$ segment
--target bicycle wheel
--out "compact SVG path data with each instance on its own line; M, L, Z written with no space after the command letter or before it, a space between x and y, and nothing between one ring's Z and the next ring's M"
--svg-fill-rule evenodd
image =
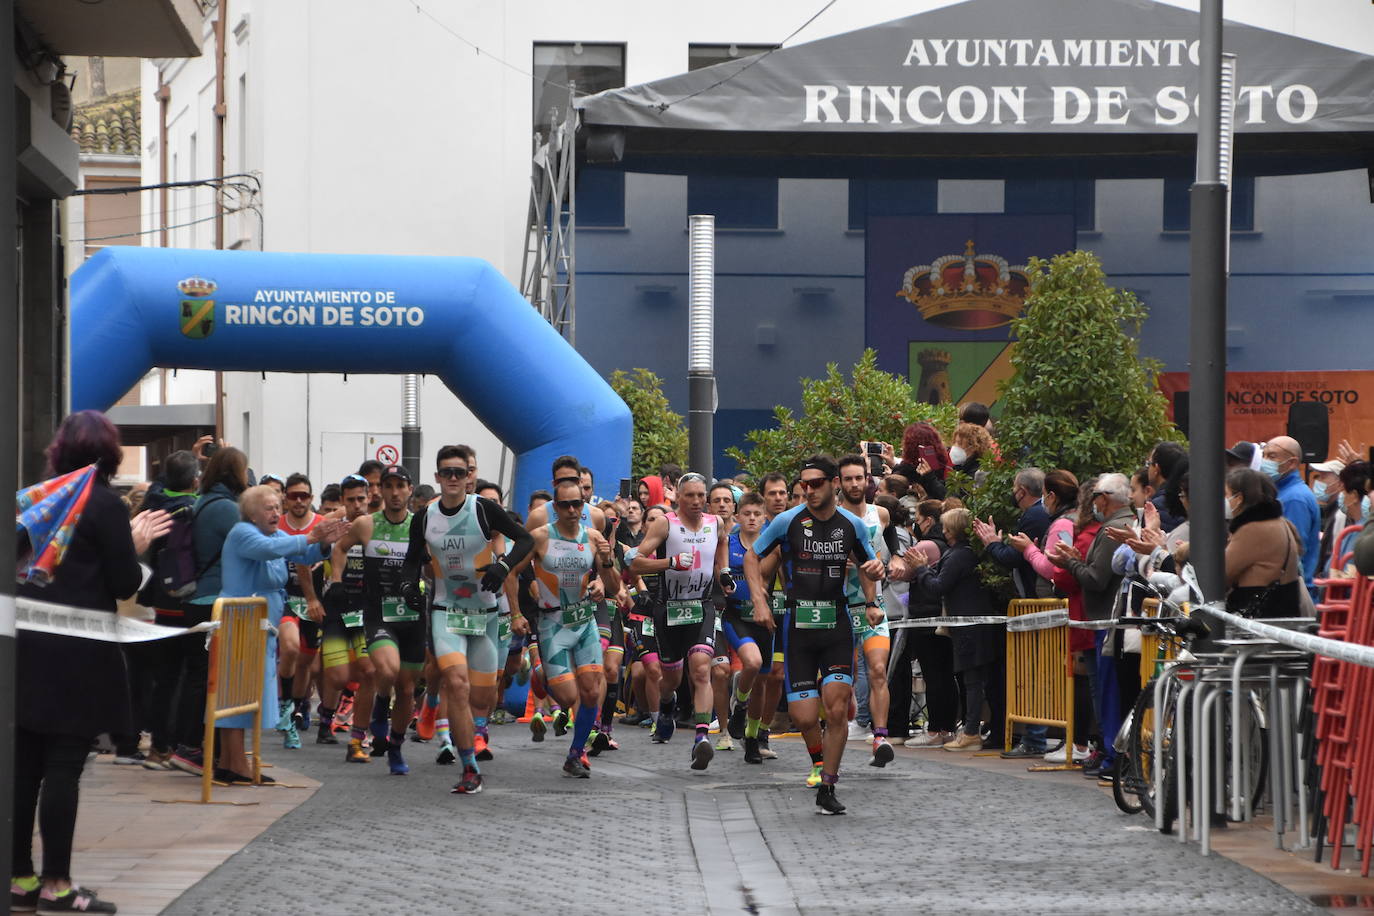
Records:
M1152 679L1145 686L1137 698L1126 753L1126 772L1120 781L1120 792L1133 794L1146 815L1153 819L1156 813L1155 779L1156 765L1164 765L1164 833L1171 833L1177 814L1177 798L1176 775L1173 771L1172 737L1178 691L1171 687L1166 693L1162 714L1157 715L1153 703L1156 680ZM1156 728L1162 728L1161 759L1156 761L1154 744ZM1129 810L1119 802L1123 810Z
M1130 774L1132 769L1128 753L1119 753L1115 759L1112 777L1112 792L1115 803L1120 810L1127 814L1137 814L1144 808Z
M1248 816L1252 817L1257 811L1267 785L1269 762L1269 731L1262 723L1263 711L1256 696L1249 693L1242 701L1242 731L1240 744L1243 756L1242 767L1242 797ZM1232 772L1230 764L1231 741L1234 727L1228 695L1223 713L1225 720L1225 752L1226 768L1224 772L1225 798L1228 820L1230 815L1229 807L1232 790Z

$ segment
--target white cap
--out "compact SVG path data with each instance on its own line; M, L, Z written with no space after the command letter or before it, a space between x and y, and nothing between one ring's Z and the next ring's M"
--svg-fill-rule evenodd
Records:
M1338 459L1332 459L1327 461L1309 465L1309 470L1315 473L1325 473L1323 472L1337 473L1341 472L1345 467L1344 462Z

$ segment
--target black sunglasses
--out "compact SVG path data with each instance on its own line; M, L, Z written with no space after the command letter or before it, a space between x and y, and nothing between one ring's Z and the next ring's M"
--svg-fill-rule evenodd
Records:
M469 468L451 467L444 467L437 469L436 473L440 478L449 479L462 479L469 475Z
M306 491L297 491L293 492L289 492L285 494L286 499L295 501L311 499L313 493Z
M556 500L555 503L556 507L562 509L575 509L580 510L585 502L580 499L575 499L573 500Z

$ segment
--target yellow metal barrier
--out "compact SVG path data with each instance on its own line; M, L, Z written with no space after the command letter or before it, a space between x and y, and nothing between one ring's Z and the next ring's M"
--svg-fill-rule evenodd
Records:
M1160 660L1171 661L1176 657L1176 644L1172 641L1166 641L1162 660L1159 655L1160 635L1141 632L1140 679L1143 688L1155 675L1157 664ZM1142 602L1141 617L1160 617L1160 601L1156 598L1147 598ZM1190 613L1190 605L1185 602L1180 608L1185 617Z
M1006 749L1011 750L1014 723L1032 724L1064 728L1067 742L1073 739L1073 672L1067 623L1044 629L1007 632L1006 686L1007 691L1005 735ZM1068 604L1066 599L1018 599L1010 602L1006 611L1009 618L1056 609L1067 610ZM1031 770L1074 769L1077 765L1067 764L1062 766L1032 766Z

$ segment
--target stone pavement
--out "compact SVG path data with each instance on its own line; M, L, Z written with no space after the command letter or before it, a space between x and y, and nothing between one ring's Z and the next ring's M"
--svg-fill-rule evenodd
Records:
M617 731L623 749L594 758L591 781L565 779L559 770L567 739L532 744L523 725L493 728L494 761L485 765L487 789L472 799L447 793L459 772L433 764L433 745L408 744L412 775L391 778L382 762L347 764L341 748L308 745L287 762L324 784L315 794L172 903L166 912L178 914L273 914L319 910L419 913L479 910L486 914L587 913L634 909L649 913L840 913L900 910L928 913L1250 913L1319 912L1310 902L1231 860L1198 856L1197 849L1157 835L1141 817L1124 817L1077 774L1024 779L1024 765L993 759L987 766L940 751L898 750L898 760L883 771L866 766L865 746L850 743L838 795L850 808L846 817L819 817L802 779L808 762L799 741L774 740L781 759L754 766L743 764L741 751L719 754L704 774L687 769L690 735L681 733L667 746L653 746L640 728Z
M195 884L314 792L319 783L276 766L267 772L275 778L304 789L215 787L213 800L255 801L259 804L242 806L160 803L171 799L200 800L200 780L183 773L113 765L108 754L89 761L83 774L73 854L73 875L80 884L93 888L118 905L120 914L147 916L161 912L180 894ZM40 862L41 844L34 838L35 861ZM268 761L286 756L280 751L264 755Z

